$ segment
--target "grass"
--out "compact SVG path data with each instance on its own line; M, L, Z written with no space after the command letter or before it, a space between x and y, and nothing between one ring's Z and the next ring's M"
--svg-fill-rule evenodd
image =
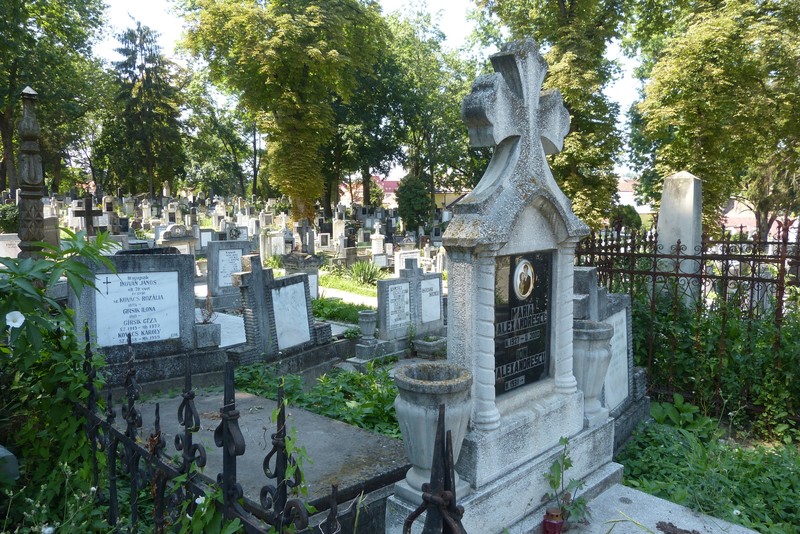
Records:
M342 322L353 324L358 324L358 312L364 310L374 310L375 308L369 306L347 303L338 299L321 297L312 301L312 308L314 317L319 319Z
M377 297L377 287L369 286L364 286L345 277L327 273L320 275L319 283L321 288L330 288L345 291L364 296Z

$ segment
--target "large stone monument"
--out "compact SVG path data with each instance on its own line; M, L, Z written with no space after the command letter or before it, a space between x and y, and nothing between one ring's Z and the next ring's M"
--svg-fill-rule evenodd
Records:
M573 259L577 242L588 233L588 227L573 214L571 204L555 182L545 156L558 152L569 129L569 116L558 91L540 91L547 65L532 40L511 43L490 58L496 73L479 77L461 107L473 146L494 146L494 155L478 186L454 207L454 215L442 239L449 259L448 337L447 360L470 369L473 375L471 419L455 470L470 486L470 494L457 496L466 511L462 521L467 532L529 532L538 527L544 516L542 498L549 490L544 476L559 453L559 438L568 436L574 464L567 478L588 479L588 488L619 480L622 467L612 464L613 424L598 402L596 378L602 383L606 369L581 374L584 383L592 382L592 405L585 410L583 393L573 371L573 357L609 355L610 326L585 320L579 328L592 342L591 347L575 351L573 343L582 341L573 333ZM387 505L387 532L400 532L397 525L414 506L396 492ZM596 369L594 362L577 367Z

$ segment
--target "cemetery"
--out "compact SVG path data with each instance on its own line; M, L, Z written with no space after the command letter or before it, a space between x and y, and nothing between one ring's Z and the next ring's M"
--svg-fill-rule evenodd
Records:
M800 361L800 225L793 186L795 126L765 115L760 103L717 112L719 129L694 140L663 116L681 113L659 91L673 83L707 104L714 99L675 73L673 53L694 62L691 36L714 24L685 7L663 54L650 56L660 35L632 33L642 60L663 66L644 75L636 129L628 157L638 165L637 194L655 207L649 222L618 202L612 168L623 143L606 146L617 109L602 93L611 64L597 56L597 72L559 57L599 49L651 15L632 7L592 16L617 28L574 30L582 48L549 32L548 20L579 18L596 9L575 0L568 14L535 7L519 19L520 2L478 3L474 14L491 34L516 36L501 44L483 41L479 60L447 55L440 41L423 42L416 32L442 33L432 22L383 14L378 3L349 1L316 5L318 20L284 5L295 29L309 32L302 47L266 7L256 5L267 29L304 53L276 60L287 51L240 22L234 6L182 5L184 53L204 63L202 76L180 90L150 28L140 24L117 37L123 61L104 66L115 89L80 116L62 118L45 72L3 101L2 146L0 228L0 532L498 533L791 533L800 528ZM780 7L760 16L725 5L710 18L765 30L732 64L760 65L770 63L768 96L788 107L800 61L775 59L795 14ZM753 199L753 226L725 227L734 196L763 194ZM55 9L30 18L41 35L66 22ZM751 138L747 124L725 129L744 116L772 127ZM76 131L58 156L52 152L63 128ZM134 57L136 40L152 45L152 57ZM730 138L736 150L708 141L715 136ZM237 55L254 43L265 47L247 58ZM580 85L591 75L603 78L593 90ZM417 80L431 66L431 86ZM686 143L698 152L678 158ZM212 96L225 88L231 103Z

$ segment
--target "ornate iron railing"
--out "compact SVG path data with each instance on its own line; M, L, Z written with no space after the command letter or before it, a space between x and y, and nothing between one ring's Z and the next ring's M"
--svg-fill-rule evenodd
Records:
M287 466L297 464L286 448L286 406L279 391L277 430L272 436L273 448L263 460L266 481L273 480L274 484L265 484L261 491L261 509L245 503L242 487L237 481L237 458L245 452L245 442L238 423L239 413L235 408L234 367L229 361L225 367L223 405L220 409L220 422L214 433L215 445L221 449L223 467L215 483L202 476L197 469L206 466L207 453L202 444L193 443L193 434L200 429L200 417L194 403L194 393L188 359L182 397L177 416L183 430L175 436L174 449L181 454L177 463L166 457L166 444L161 429L161 417L159 403L155 407L154 431L143 441L141 437L142 417L136 404L140 391L136 378L135 358L131 342L128 337L129 356L125 387L125 403L121 412L125 422L124 429L117 428L111 393L107 395L104 414L98 413L99 396L95 383L96 373L92 364L92 354L87 326L85 361L88 396L85 405L76 406L86 419L85 431L90 443L92 478L96 491L95 498L108 506L108 523L120 532L121 480L124 476L129 498L125 505L129 512L126 529L133 532L151 528L158 533L167 531L176 521L178 513L195 514L197 498L203 496L217 488L221 489L223 514L227 520L238 519L246 532L257 533L267 532L272 528L280 533L291 523L297 530L308 527L307 507L298 500L289 498L289 490L300 483L301 474L296 468L291 478L287 477ZM153 500L152 522L144 523L140 517L139 495L141 490L149 486ZM337 523L337 509L334 503L327 522L320 526L321 530ZM99 454L105 454L107 478L103 477Z
M580 243L576 251L576 266L596 266L600 282L609 292L630 294L634 305L635 328L647 332L634 332L634 351L638 362L647 367L650 380L656 375L668 376L665 382L655 382L656 393L670 394L682 370L672 368L674 359L667 356L702 346L715 348L717 363L714 379L718 393L722 390L723 370L729 363L729 342L727 329L734 319L743 320L748 330L762 324L759 336L768 336L775 355L775 365L780 366L781 331L787 306L798 293L786 289L798 285L798 267L800 263L800 234L789 239L795 220L785 219L779 222L777 231L769 241L760 241L748 235L743 228L731 230L723 228L715 237L705 234L693 251L683 243L663 243L655 231L630 230L625 228L607 228L594 232ZM686 320L698 324L713 310L722 323L713 331L689 332L665 326L665 322L677 325ZM744 384L741 398L745 400L747 391ZM763 325L773 325L765 331Z

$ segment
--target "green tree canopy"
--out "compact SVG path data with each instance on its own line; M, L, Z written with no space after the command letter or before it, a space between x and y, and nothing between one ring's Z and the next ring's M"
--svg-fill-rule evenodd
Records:
M69 124L86 113L91 106L90 72L98 66L91 61L91 45L101 21L103 3L99 0L1 0L0 5L0 101L0 141L4 150L0 168L0 189L7 187L13 190L17 189L16 160L14 150L16 139L15 125L21 110L19 97L25 86L30 86L40 94L38 117L42 127L41 142L44 163L56 165L71 140Z
M614 172L614 163L622 147L620 134L616 127L619 106L602 93L613 77L617 67L604 56L608 43L620 35L625 3L619 0L478 0L483 27L491 26L494 19L507 29L511 38L533 37L546 51L544 55L550 68L543 87L560 89L571 118L570 134L565 138L563 151L551 158L552 171L561 188L572 201L574 212L591 226L598 226L602 219L608 216L616 198L617 178ZM496 37L500 32L487 32Z
M291 198L295 215L311 218L316 200L322 195L324 187L322 148L335 133L335 121L332 96L337 95L346 102L357 86L359 72L372 69L383 42L384 30L377 2L369 0L343 0L335 2L312 0L254 2L250 0L189 0L185 6L189 26L186 43L189 51L207 61L213 82L239 96L247 109L257 115L268 136L268 156L271 181Z
M400 182L396 191L396 197L398 205L398 213L403 222L405 229L416 232L420 225L424 227L429 218L430 214L433 209L433 202L428 193L428 183L421 177L415 174L407 174Z
M800 21L797 4L773 1L734 0L720 5L719 9L688 14L680 23L687 30L668 39L661 55L652 67L640 109L643 133L652 150L652 158L643 161L645 167L651 165L653 182L648 184L655 198L660 194L663 177L681 170L688 170L703 180L703 206L705 221L715 227L724 206L731 196L743 195L755 209L762 238L777 214L795 212L799 206L796 193L798 146L800 135Z
M112 177L109 181L127 188L132 193L140 191L145 180L151 198L155 197L156 185L166 181L172 186L176 186L176 179L183 176L185 157L182 141L180 117L181 97L175 81L174 67L163 55L157 41L158 34L148 27L137 22L135 28L130 28L118 36L121 47L116 49L123 59L114 63L116 104L114 110L103 125L103 132L95 147Z

